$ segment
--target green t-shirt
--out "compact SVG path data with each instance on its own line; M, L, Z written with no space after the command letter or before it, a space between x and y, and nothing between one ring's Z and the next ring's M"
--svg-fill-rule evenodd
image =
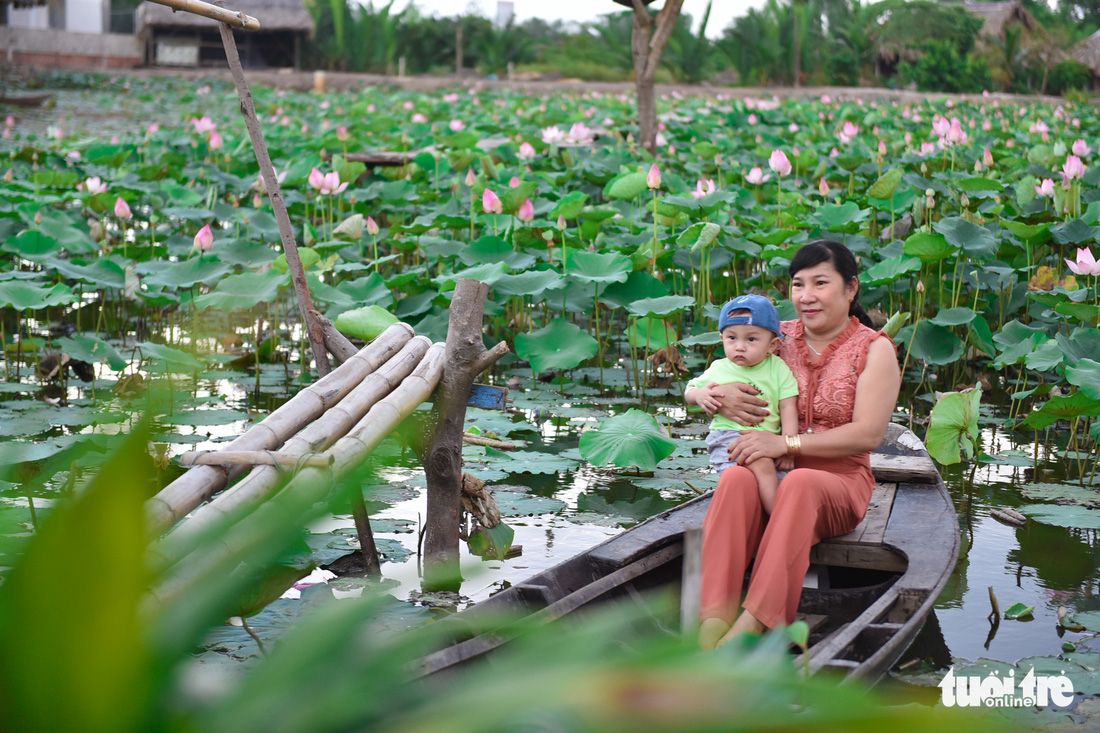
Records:
M703 387L710 383L725 384L739 382L751 385L760 392L759 397L767 400L769 415L760 423L754 426L741 425L716 413L710 425L710 429L763 430L778 434L781 429L780 400L799 395L797 382L789 367L777 356L769 354L762 362L750 367L742 367L725 358L714 361L700 376L688 382L688 387Z

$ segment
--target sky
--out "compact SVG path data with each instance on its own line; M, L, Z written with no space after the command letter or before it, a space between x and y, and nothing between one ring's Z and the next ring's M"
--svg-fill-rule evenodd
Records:
M601 15L627 9L609 0L513 0L515 21L521 23L533 17L538 17L551 22L556 20L593 21ZM451 17L470 10L489 18L496 17L497 0L395 0L393 11L399 11L413 1L422 14L440 17ZM751 7L761 7L765 0L713 0L711 12L707 28L707 35L712 38L720 36L723 29L729 25L733 18L743 15ZM691 15L694 23L698 24L708 0L684 0L682 12ZM375 0L374 4L376 8L385 4L384 0ZM653 7L661 7L664 0L657 0Z

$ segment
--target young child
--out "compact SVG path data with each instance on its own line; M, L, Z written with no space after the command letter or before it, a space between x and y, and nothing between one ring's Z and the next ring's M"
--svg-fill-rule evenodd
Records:
M785 435L796 435L798 430L797 396L798 388L794 375L784 362L773 353L781 337L779 317L775 306L767 299L758 295L741 295L728 303L721 309L719 326L725 358L714 361L703 374L689 382L683 396L687 404L697 404L714 417L706 440L712 463L719 473L733 465L729 457L729 446L742 430L764 430ZM760 423L754 426L743 425L717 414L720 405L712 388L717 386L736 382L749 384L760 391L759 397L768 401L769 415ZM769 458L759 458L747 466L757 478L762 505L769 514L774 503L778 482L775 462ZM780 463L788 463L785 456Z

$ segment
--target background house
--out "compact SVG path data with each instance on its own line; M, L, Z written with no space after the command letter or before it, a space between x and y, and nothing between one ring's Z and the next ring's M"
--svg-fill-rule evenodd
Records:
M1090 89L1094 92L1100 88L1100 31L1097 31L1087 38L1075 45L1071 52L1073 58L1090 69L1091 73L1091 80Z
M144 1L137 9L137 33L145 47L146 62L153 65L178 66L223 66L227 62L216 21L189 13L175 12L166 6ZM236 38L242 64L245 68L300 67L302 41L312 37L315 22L301 0L235 0L226 6L257 18L262 28L256 32L238 31Z
M101 33L109 28L110 0L16 0L10 3L0 3L0 24L18 28L39 29L50 29L88 33Z

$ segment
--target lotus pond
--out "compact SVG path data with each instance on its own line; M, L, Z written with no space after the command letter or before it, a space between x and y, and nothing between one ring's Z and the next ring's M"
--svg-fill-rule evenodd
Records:
M520 445L516 453L466 446L466 469L488 482L523 553L504 561L465 557L463 595L475 601L714 485L702 448L703 416L683 410L679 397L683 377L700 372L715 349L717 304L748 289L774 296L786 317L785 266L799 245L823 236L844 240L862 259L862 302L882 316L909 314L896 337L906 379L896 419L924 435L957 499L964 553L937 610L946 646L955 658L1003 660L1063 654L1080 668L1077 690L1099 693L1089 639L1100 626L1096 447L1100 436L1100 269L1093 258L1100 227L1100 115L1095 108L981 97L926 100L918 105L850 98L799 100L677 96L659 101L662 126L656 161L634 144L633 98L598 94L543 96L463 88L431 95L376 88L320 95L257 88L254 95L318 307L350 337L368 340L398 318L438 341L446 334L449 295L460 276L489 283L485 341L506 340L513 348L488 377L511 388L513 413L469 411L468 427ZM0 140L0 321L6 379L0 385L0 511L25 531L2 540L0 565L9 565L55 500L82 485L140 415L152 415L156 430L144 468L150 495L180 472L175 456L233 438L313 379L276 225L239 112L237 94L227 82L74 77L57 87L52 109L11 111ZM422 474L400 434L375 451L366 493L391 593L404 601L417 587L417 529L424 510ZM275 636L317 593L356 594L364 582L341 578L277 601L252 621L261 638ZM355 549L351 517L337 514L305 537L317 564ZM596 451L579 440L582 432L606 430L618 420L651 452ZM255 642L228 626L204 658L250 657ZM988 641L991 585L1002 606L1033 606L1029 616L1002 620ZM410 150L413 161L398 167L368 167L350 154ZM989 510L1014 506L1030 518L1022 529L1000 524ZM424 600L395 614L400 625L430 614ZM1076 618L1080 632L1058 626L1060 605Z

